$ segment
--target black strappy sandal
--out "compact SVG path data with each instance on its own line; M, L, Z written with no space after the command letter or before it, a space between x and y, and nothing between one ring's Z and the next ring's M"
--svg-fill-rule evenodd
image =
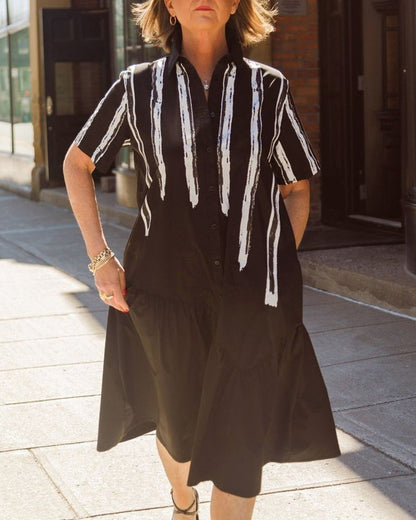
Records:
M184 509L179 508L176 504L173 498L173 489L171 489L171 493L172 501L174 505L174 512L171 520L175 520L175 514L192 515L196 514L195 520L199 520L199 516L198 512L199 506L199 497L198 492L196 488L192 488L194 492L194 500L190 506L188 508ZM195 504L196 506L195 510L191 511L190 510L194 505Z

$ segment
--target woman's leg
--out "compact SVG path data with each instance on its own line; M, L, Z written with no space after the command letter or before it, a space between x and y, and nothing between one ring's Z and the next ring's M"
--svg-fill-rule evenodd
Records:
M191 505L194 499L194 495L192 487L187 486L190 465L190 461L183 463L175 461L161 442L156 438L158 451L167 476L173 490L173 497L178 507L184 510ZM213 484L211 503L211 520L251 520L254 508L256 497L246 498L223 492ZM177 514L174 520L191 520L191 516ZM191 508L192 512L195 509Z
M173 490L173 498L178 507L182 509L188 508L192 503L194 499L194 493L191 487L187 486L188 477L190 465L190 461L183 463L178 462L173 459L167 450L157 437L156 438L158 451L167 476ZM176 514L175 516L175 520L191 520L192 516ZM195 504L191 509L191 511L195 511Z
M227 493L222 491L213 484L211 503L211 520L251 520L255 504L256 496L248 498L241 497Z

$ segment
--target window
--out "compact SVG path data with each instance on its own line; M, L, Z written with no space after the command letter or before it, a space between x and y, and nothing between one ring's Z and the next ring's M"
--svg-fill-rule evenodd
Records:
M0 152L13 153L33 157L34 153L33 144L33 132L31 102L31 82L29 32L29 0L0 0L0 26L3 30L0 40Z
M11 43L11 67L13 111L13 132L14 152L18 154L29 155L33 155L33 130L31 108L31 79L29 49L29 32L27 28L11 35L10 39Z
M116 75L128 66L135 63L140 63L157 59L162 55L162 51L158 48L144 42L141 36L138 28L134 22L131 10L132 2L127 2L124 0L115 0L113 4L113 24L115 44L115 55Z
M29 0L8 0L9 18L9 23L12 24L19 22L25 21L29 19ZM5 3L4 1L1 3Z
M127 25L126 46L126 51L127 64L140 63L150 61L152 61L161 57L162 53L161 49L150 44L144 42L141 36L139 29L135 23L131 14L127 14L128 21Z
M0 39L0 151L11 153L12 151L12 134L10 96L10 80L9 57L9 51L8 38L7 36Z
M124 0L115 0L113 10L114 31L115 49L115 69L117 74L125 68L125 56L124 33Z
M7 16L7 5L5 0L0 1L0 30L8 25Z

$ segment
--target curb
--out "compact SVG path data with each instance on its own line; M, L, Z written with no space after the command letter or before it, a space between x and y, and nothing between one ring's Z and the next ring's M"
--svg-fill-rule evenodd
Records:
M299 258L302 269L304 284L325 291L343 296L372 305L405 315L416 317L416 292L414 287L395 282L395 281L378 278L365 274L344 269L336 268L304 258L299 254Z

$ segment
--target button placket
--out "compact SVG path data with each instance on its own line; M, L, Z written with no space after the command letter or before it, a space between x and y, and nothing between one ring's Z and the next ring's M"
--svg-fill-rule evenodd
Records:
M211 266L212 276L216 283L221 284L223 277L222 267L223 263L221 220L221 209L219 197L217 157L217 115L219 111L217 104L222 101L217 90L221 85L216 85L214 80L211 84L211 92L207 107L205 100L202 106L202 99L198 96L195 100L200 106L194 106L200 115L200 130L198 133L199 149L202 154L201 161L199 161L201 176L204 180L201 186L205 185L207 197L203 199L206 203L204 221L202 229L205 229L204 236L207 258Z

